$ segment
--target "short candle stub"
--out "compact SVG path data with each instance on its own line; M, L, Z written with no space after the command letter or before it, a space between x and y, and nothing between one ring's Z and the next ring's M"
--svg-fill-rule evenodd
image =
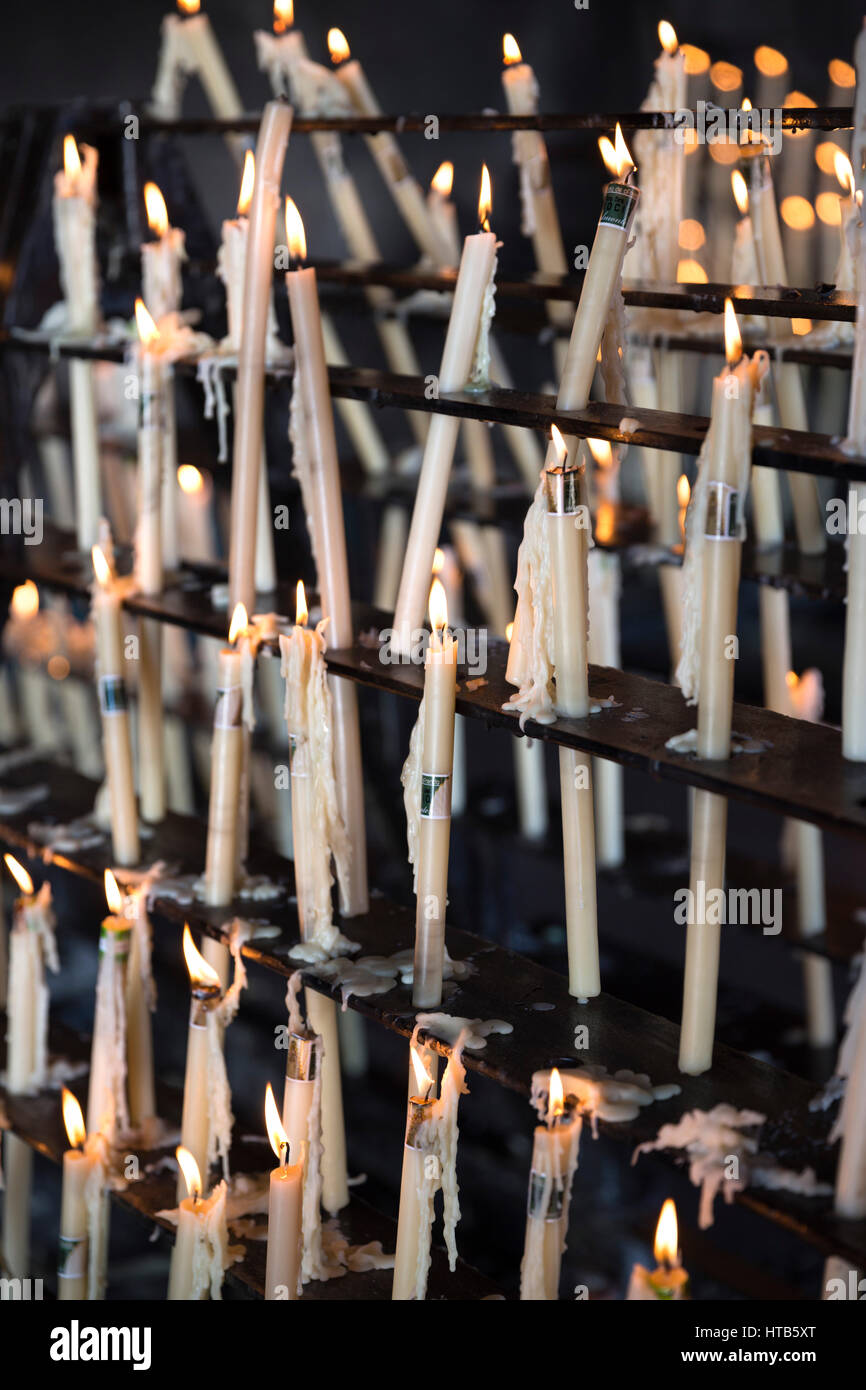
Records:
M290 1032L288 1036L288 1044L286 1068L286 1078L291 1080L311 1082L317 1078L320 1070L320 1053L318 1036L304 1032Z
M736 540L740 538L742 505L742 499L739 490L725 483L711 480L707 485L707 502L705 528L704 533L707 538L718 540Z
M584 466L578 463L571 465L553 465L546 469L546 478L548 513L554 515L571 515L577 513L581 504L581 484L584 472Z
M406 1147L417 1150L424 1149L423 1139L424 1125L431 1113L431 1107L436 1103L433 1098L423 1099L419 1097L411 1097L408 1104L407 1122L405 1142Z

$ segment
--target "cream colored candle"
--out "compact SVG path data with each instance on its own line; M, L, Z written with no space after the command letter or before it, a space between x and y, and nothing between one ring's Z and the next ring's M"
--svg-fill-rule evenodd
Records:
M292 1152L274 1100L272 1089L268 1082L265 1105L266 1125L271 1146L279 1160L279 1166L270 1172L265 1294L266 1300L297 1300L300 1289L303 1182L304 1164Z
M63 1156L59 1243L57 1296L59 1301L82 1300L87 1299L88 1239L88 1227L86 1189L92 1170L92 1158L83 1150L86 1134L81 1108L76 1098L64 1087L62 1093L64 1122L70 1146Z
M148 181L143 189L149 227L157 240L142 244L142 297L158 325L163 319L180 311L182 299L181 263L186 259L184 232L170 226L165 202L156 184ZM178 548L177 435L173 368L167 363L164 370L162 409L162 487L161 512L162 558L166 569L177 568L179 556ZM167 324L166 330L170 335L171 329Z
M92 608L96 637L99 700L102 721L103 747L110 801L113 857L117 863L126 866L137 863L140 852L132 752L126 689L122 674L123 642L121 623L120 591L111 567L99 546L94 545L92 555L96 583L93 592Z
M124 911L131 923L130 950L126 978L127 1051L127 1085L130 1121L133 1128L140 1130L157 1114L155 1092L151 1014L155 1006L155 994L150 963L151 929L147 911L146 888L143 886L125 898Z
M208 1018L220 1005L222 996L219 978L216 972L195 948L188 926L184 926L183 942L184 952L190 976L192 997L187 1044L181 1130L181 1144L192 1154L200 1173L206 1176L209 1171L209 1138L211 1127L210 1098L208 1086L208 1054L211 1043L210 1032L217 1020ZM184 1180L181 1174L178 1184L178 1199L183 1196Z
M395 612L393 649L407 657L413 645L413 633L421 627L434 555L441 527L450 470L460 423L458 419L437 413L432 420L422 463ZM438 379L439 392L462 391L470 377L479 336L492 291L496 259L496 236L487 229L490 206L490 181L485 165L479 209L482 231L465 239Z
M159 118L171 120L180 118L183 93L188 76L193 73L198 76L213 114L220 119L235 120L243 114L243 106L233 79L206 14L199 13L201 0L177 0L178 14L165 16L162 23L159 59L151 97L151 111ZM240 158L243 152L243 138L231 133L226 136L227 145Z
M441 1004L444 959L453 764L457 661L457 643L447 630L447 604L442 583L434 579L430 594L430 617L432 633L425 661L423 746L421 776L421 797L416 892L416 913L413 1003L416 1008L431 1008Z
M866 1008L864 1002L866 995L861 981L845 1012L848 1030L842 1045L836 1071L846 1076L845 1089L838 1117L830 1139L841 1137L835 1194L835 1212L846 1220L862 1220L866 1215Z
M176 1237L171 1259L167 1295L169 1301L200 1301L206 1298L219 1299L224 1270L231 1257L228 1244L226 1203L228 1187L224 1180L217 1184L206 1199L202 1199L202 1179L195 1157L182 1144L175 1150L180 1170Z
M320 1071L320 1043L316 1036L309 1033L289 1030L283 1105L281 1117L291 1155L297 1159L303 1155L309 1143L310 1115L314 1104L316 1081Z
M291 122L291 108L282 100L268 103L264 110L256 151L256 176L250 214L243 297L243 322L239 349L233 458L230 561L230 590L232 606L242 602L250 613L253 609L257 519L264 426L264 370L268 321L272 290L273 255L280 183Z
M238 825L244 738L242 723L243 690L241 669L242 657L234 644L247 627L247 615L242 605L237 605L229 632L229 646L222 649L219 655L217 692L211 753L211 775L205 872L205 901L212 906L225 906L231 902L237 887Z
M641 171L642 200L638 216L640 224L639 235L645 239L650 278L668 284L676 282L679 253L678 239L680 223L683 218L683 196L685 177L686 146L675 131L638 131L635 136L637 161ZM656 59L653 81L641 108L645 111L681 111L687 106L687 88L685 58L672 25L663 19L658 25L658 36L663 50Z
M69 134L64 141L64 170L55 174L53 208L55 242L60 266L60 275L67 311L67 332L74 336L92 337L100 324L99 281L95 242L97 150L82 145L83 165L74 138ZM70 404L75 486L76 529L79 549L86 551L97 539L102 508L99 463L99 434L93 362L74 358L69 365Z
M448 248L448 267L457 266L460 258L460 242L456 211L451 195L453 185L454 167L452 161L442 161L431 180L427 198L428 214L443 245Z
M638 1264L633 1267L625 1301L680 1301L688 1298L688 1274L682 1266L681 1257L678 1247L678 1230L676 1208L672 1199L668 1199L663 1205L655 1235L654 1250L657 1266L653 1272Z
M535 1128L529 1184L524 1252L521 1267L520 1301L558 1301L562 1254L566 1247L573 1176L576 1168L582 1124L580 1117L572 1110L566 1108L559 1071L555 1067L551 1072L546 1121Z
M429 1258L429 1246L425 1249L419 1235L426 1225L424 1213L425 1167L424 1128L435 1107L435 1100L414 1095L409 1099L401 1178L398 1226L392 1292L392 1299L396 1301L411 1300L415 1295L419 1262Z
M521 834L529 840L542 840L546 836L549 825L545 768L544 744L539 740L525 737L514 740L514 755L518 816ZM505 630L506 640L511 643L515 624L510 621Z
M105 873L105 889L110 915L103 920L100 929L95 1011L92 1038L87 1113L87 1131L92 1134L100 1133L110 1142L130 1127L126 1089L126 988L130 933L130 920L122 914L123 900L113 875L108 869Z
M212 562L216 558L214 541L212 508L213 496L213 486L210 476L205 476L194 465L184 464L177 469L177 480L180 491L178 501L179 543L181 556L188 561L204 563Z
M844 759L860 762L866 761L866 586L866 535L861 530L866 512L866 483L849 483L847 500L848 518L847 592L842 702L842 748ZM861 213L857 219L851 218L848 224L848 237L852 252L857 300L857 311L847 433L845 448L862 457L866 454L866 234L863 223L862 190L858 188L856 198ZM861 105L861 94L866 88L863 70L858 64L858 112ZM866 39L861 35L856 49L866 64ZM856 153L865 137L856 127L852 149Z

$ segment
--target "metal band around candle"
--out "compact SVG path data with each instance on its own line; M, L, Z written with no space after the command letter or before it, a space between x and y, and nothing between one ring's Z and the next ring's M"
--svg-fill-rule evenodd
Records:
M640 189L625 183L611 182L606 186L599 226L610 226L627 233L640 195Z
M579 512L581 504L581 483L584 472L584 464L576 464L569 466L553 466L546 469L546 479L548 510L548 515L573 515Z
M192 991L190 1027L199 1029L207 1027L208 1014L221 1002L221 990L219 985L201 985L195 984Z
M742 499L739 490L723 482L711 481L707 485L707 502L704 534L707 539L720 540L739 540L741 531L742 509Z
M131 928L125 925L118 927L103 922L100 928L99 941L99 956L112 955L117 961L124 961L128 958L130 941Z
M430 1117L435 1102L432 1098L424 1099L417 1097L411 1097L408 1106L405 1146L410 1149L422 1151L425 1147L425 1120Z
M289 748L289 762L291 777L296 778L307 778L311 775L310 756L310 748L308 736L304 734L296 734L290 732L288 736Z
M73 1237L66 1237L61 1234L59 1238L58 1264L57 1273L59 1279L77 1279L86 1276L87 1260L87 1236Z
M566 1184L559 1185L551 1174L532 1169L530 1173L527 1210L530 1218L548 1221L557 1221L564 1215Z
M243 700L242 686L217 687L214 717L214 728L223 729L239 728L241 723Z
M310 1084L317 1078L320 1067L319 1059L320 1053L318 1035L290 1032L288 1036L288 1045L286 1069L286 1079Z
M98 685L100 711L103 716L112 716L127 712L128 706L126 690L122 677L118 675L106 675L100 677Z
M423 819L434 820L448 820L451 815L451 774L421 773L421 799L420 814Z

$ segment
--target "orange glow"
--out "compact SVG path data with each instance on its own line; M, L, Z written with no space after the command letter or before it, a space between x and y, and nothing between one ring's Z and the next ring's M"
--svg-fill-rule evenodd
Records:
M421 1052L414 1047L410 1047L411 1062L414 1074L417 1097L421 1099L426 1099L433 1084L433 1078L428 1072Z
M288 248L293 261L304 261L306 257L306 239L304 226L299 212L296 205L291 197L286 198L285 218Z
M244 163L237 207L238 216L246 216L249 212L253 196L255 177L255 157L253 151L248 149L245 153Z
M219 987L220 983L218 974L204 958L195 946L189 926L185 924L183 935L183 953L192 986Z
M289 1156L288 1137L282 1124L280 1115L275 1101L271 1084L269 1082L266 1087L265 1108L265 1126L271 1146L276 1156L282 1165L288 1162Z
M296 617L295 621L297 626L305 626L308 619L308 608L305 596L305 591L303 581L299 580L296 587Z
M447 597L444 587L438 578L434 578L430 589L428 609L431 627L435 634L439 629L444 631L447 627L448 620L447 607Z
M513 35L506 32L503 36L503 61L506 66L522 62L521 51Z
M852 65L843 60L833 58L828 65L828 74L833 85L842 88L853 88L856 84L856 70Z
M177 469L177 481L182 491L187 495L194 495L202 491L204 484L204 480L200 471L194 465L184 464Z
M835 174L835 158L837 154L843 152L840 146L834 141L825 139L818 144L815 150L815 162L823 173L830 175Z
M72 1149L80 1148L85 1142L86 1132L82 1109L76 1097L64 1086L62 1090L62 1107L63 1119L69 1144Z
M587 444L593 459L597 466L601 468L611 468L613 461L612 449L610 442L604 439L587 438Z
M177 0L178 8L180 12L187 15L191 15L199 12L200 8L200 0Z
M722 61L717 61L710 67L710 78L713 85L719 90L725 92L731 92L741 87L743 77L742 70L732 64Z
M488 168L485 163L482 168L478 207L478 218L481 229L486 232L490 232L490 216L492 209L492 186Z
M678 242L681 249L695 251L701 248L706 243L706 235L702 223L696 219L688 218L680 222L678 232Z
M802 92L795 90L787 94L782 104L784 108L816 107L815 101ZM785 138L798 139L803 138L811 132L802 128L801 130L785 130Z
M274 13L273 26L275 33L282 33L292 26L294 21L293 8L293 0L274 0Z
M817 216L822 223L828 226L839 226L841 222L841 199L837 194L825 191L818 194L815 205Z
M786 226L795 231L807 230L813 226L815 221L814 209L808 199L798 195L791 195L783 199L780 206L780 215Z
M32 896L34 892L33 882L28 872L12 854L6 853L4 859L6 865L24 896Z
M444 161L438 168L431 181L431 189L444 198L449 197L452 191L454 172L454 167L452 161Z
M550 1077L547 1112L549 1121L563 1115L565 1107L564 1091L559 1070L553 1067Z
M679 261L677 267L677 283L707 283L709 278L703 266L695 259L687 258Z
M732 366L738 362L742 355L742 340L736 316L731 298L725 298L724 321L725 351L727 363Z
M150 228L158 237L163 237L169 229L169 219L164 198L158 186L152 182L146 182L144 188L144 197L147 220Z
M850 158L841 150L834 158L834 170L838 183L847 193L850 198L854 198L855 186L853 169Z
M748 214L749 208L749 198L747 184L739 169L732 171L731 180L733 194L740 214L744 216Z
M64 137L63 154L65 175L69 178L73 178L81 173L81 160L76 142L73 135L69 134Z
M135 316L140 342L146 347L155 342L159 337L159 331L152 317L140 296L135 302Z
M243 603L238 603L234 609L229 629L228 640L230 644L234 644L238 637L247 630L249 624L247 611Z
M327 42L331 60L335 65L341 63L350 57L350 49L345 36L339 28L334 27L328 31Z
M679 507L683 509L688 507L690 499L690 485L686 474L681 474L677 483L677 499Z
M701 75L710 68L710 56L705 50L690 44L683 44L680 46L685 59L685 69L686 75L691 76Z
M784 74L788 68L787 58L779 51L763 44L754 51L754 62L757 69L764 77L778 77Z
M432 573L437 576L444 566L445 560L445 556L443 550L437 547L434 553L434 557L432 567Z
M658 23L657 29L659 40L664 51L670 55L676 52L678 45L678 41L675 29L668 21L663 20Z
M597 507L595 522L595 540L600 544L607 544L612 540L615 529L615 510L613 504L608 501L600 501Z
M514 630L514 621L507 623L505 630L505 634L506 640L510 643L512 639Z
M670 1267L679 1265L678 1238L678 1225L675 1205L672 1199L667 1199L662 1208L656 1230L654 1244L654 1255L658 1264Z
M27 618L35 616L39 609L39 592L35 583L29 579L22 584L15 587L13 591L10 608L13 615L17 618Z
M195 1202L201 1197L202 1189L202 1181L200 1171L194 1155L183 1145L179 1145L176 1150L176 1157L182 1172L187 1189L188 1196Z
M793 670L789 670L786 674L786 683L790 690L796 689L799 683L799 679L797 675Z
M554 423L551 427L551 442L553 443L557 458L557 464L561 467L565 462L567 456L568 450L561 432Z
M46 669L49 676L54 680L61 681L68 676L71 668L69 660L63 655L58 653L51 656L47 662Z
M812 330L812 321L809 319L793 318L791 321L792 332L797 336L807 336Z
M102 550L98 545L94 545L91 551L93 567L96 579L101 588L105 588L111 583L112 577L112 572L107 560Z
M706 146L713 162L723 165L735 164L739 157L740 149L738 142L725 139L719 139Z
M114 915L121 915L123 907L123 898L112 870L107 868L104 872L104 890L109 912Z

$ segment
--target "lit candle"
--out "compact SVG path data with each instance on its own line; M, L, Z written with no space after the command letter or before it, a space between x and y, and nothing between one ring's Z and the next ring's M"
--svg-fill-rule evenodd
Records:
M157 240L142 244L142 297L159 326L167 317L180 311L182 299L181 263L186 259L184 234L180 229L170 226L164 198L156 184L148 181L143 189L148 223ZM176 568L178 561L178 531L176 470L177 466L176 417L173 368L166 363L162 408L162 497L161 518L163 563L168 570ZM163 331L170 337L171 324L163 324Z
M165 368L160 356L161 334L141 298L136 300L135 311L140 342L138 356L139 380L138 475L135 545L135 580L143 595L159 595L163 588L162 510L166 395ZM165 795L162 672L163 624L155 619L141 618L139 630L138 719L139 772L141 811L144 820L159 823L165 816Z
M248 627L247 613L242 604L237 604L229 630L229 645L220 650L218 662L218 679L211 750L211 774L205 871L205 901L212 906L226 906L232 901L237 885L238 859L238 824L244 748L242 658L237 642Z
M306 1030L299 1019L290 1015L282 1119L290 1153L303 1167L302 1257L301 1270L303 1281L317 1277L321 1261L321 1232L320 1209L322 1193L321 1086L322 1058L321 1039Z
M64 140L64 169L55 175L53 207L55 243L60 264L61 281L67 308L67 331L72 334L88 338L95 333L100 323L98 270L95 247L96 176L98 154L92 147L82 145L83 165L74 138L69 134ZM74 357L69 363L70 409L74 466L76 529L79 549L86 551L97 539L102 508L99 463L99 433L93 362Z
M626 1297L627 1301L680 1301L688 1298L688 1274L682 1266L680 1253L678 1249L678 1229L676 1209L672 1199L667 1199L663 1205L655 1233L654 1250L657 1266L652 1272L637 1263L633 1268Z
M786 91L789 68L787 59L781 52L767 45L761 45L754 51L753 60L758 74L756 92L756 104L759 110L775 109L781 105Z
M279 1166L270 1172L265 1293L266 1300L297 1300L300 1292L303 1185L303 1161L289 1162L296 1154L291 1152L288 1139L280 1119L270 1083L267 1084L265 1106L266 1127L271 1146L279 1161Z
M57 1296L59 1301L84 1300L88 1297L88 1222L86 1189L93 1169L93 1157L85 1151L85 1127L81 1108L75 1096L63 1086L62 1093L63 1118L70 1146L64 1153L62 1163L62 1177Z
M101 1132L109 1142L130 1128L126 1087L127 1060L126 987L131 924L123 912L123 899L113 874L105 869L104 884L109 914L102 922L100 930L95 1012L92 1037L86 1130L91 1133Z
M683 194L685 175L686 144L671 131L638 131L635 135L637 161L640 168L642 197L639 214L639 236L644 243L648 278L667 284L675 282L677 273L679 227L683 217ZM685 56L673 27L667 20L658 23L658 36L663 49L655 61L654 79L640 110L657 112L682 111L686 106L687 93Z
M565 1249L568 1229L572 1183L577 1164L582 1121L574 1108L566 1105L560 1074L556 1068L551 1071L544 1123L535 1127L529 1183L524 1251L521 1266L520 1301L549 1301L558 1299L562 1255Z
M295 350L292 439L294 470L300 480L303 502L310 529L324 617L328 619L324 640L333 648L350 647L354 639L340 476L315 271L300 264L306 258L306 240L300 215L291 198L286 201L286 226L288 247L294 267L285 277L291 315ZM348 877L340 883L342 912L351 916L366 912L369 904L366 863L366 844L360 738L355 684L336 678L328 683L334 710L334 748L338 804L351 849Z
M621 578L619 556L597 544L588 552L588 588L589 632L586 658L594 665L615 668L620 667L620 600ZM623 804L623 767L610 759L593 758L597 863L606 869L622 865L625 855ZM608 440L587 439L589 450L596 464L596 482L598 498L596 509L596 541L609 540L614 506L619 494L619 464Z
M222 998L219 976L195 947L189 928L184 926L183 949L190 978L192 995L186 1058L181 1133L181 1143L192 1155L200 1173L207 1175L210 1169L210 1155L214 1146L214 1129L212 1114L214 1099L209 1090L209 1055L214 1047L221 1054L219 1010ZM180 1176L178 1186L178 1199L183 1195L184 1179Z
M393 649L406 657L412 648L414 635L421 625L435 550L441 528L449 476L460 422L457 418L435 413L432 420L424 452L396 606ZM471 379L477 346L486 351L483 341L491 312L496 259L496 237L489 229L490 183L487 167L483 168L479 206L480 232L465 239L438 380L439 392L461 391Z
M179 1205L177 1213L177 1232L171 1259L167 1297L168 1301L201 1301L209 1295L211 1299L219 1299L225 1268L230 1259L226 1219L227 1183L221 1180L207 1199L203 1199L201 1173L195 1157L181 1144L175 1151L181 1172L179 1180ZM180 1200L183 1191L188 1194Z
M448 266L457 266L460 258L460 244L456 210L451 197L454 173L454 164L450 161L442 161L431 180L427 201L428 212L441 240L449 250Z
M212 510L213 485L210 476L206 476L193 465L185 464L177 469L177 480L180 491L179 502L179 535L182 555L186 560L202 563L214 562L215 556Z
M256 152L256 174L247 236L241 333L238 360L233 461L230 562L230 590L232 606L242 602L249 613L253 611L257 521L260 498L264 420L264 375L268 321L272 295L272 280L278 194L292 116L291 108L281 99L265 105Z
M168 120L180 117L184 89L188 75L195 73L199 78L214 116L226 120L235 120L243 114L243 107L234 82L207 16L199 11L201 0L176 0L179 13L165 16L162 23L161 42L157 70L151 97L151 109L157 117ZM229 135L226 142L240 155L244 143L239 136Z
M115 861L123 866L135 864L139 857L138 821L126 690L122 675L123 643L120 588L102 549L96 544L91 551L96 582L93 591L92 609L96 632L98 685L103 737L103 749L108 782L112 835L112 850Z
M677 676L687 701L698 704L697 756L717 760L729 759L734 671L729 639L736 633L744 502L748 487L751 450L751 418L754 394L767 368L766 356L757 352L751 360L741 355L741 340L731 300L725 300L726 366L714 382L710 424L700 457L698 476L691 498L687 519L683 590L683 646ZM679 1066L684 1073L700 1074L712 1065L720 938L720 924L697 920L688 925ZM694 795L690 886L694 903L703 892L723 891L727 805L726 798L699 790Z

